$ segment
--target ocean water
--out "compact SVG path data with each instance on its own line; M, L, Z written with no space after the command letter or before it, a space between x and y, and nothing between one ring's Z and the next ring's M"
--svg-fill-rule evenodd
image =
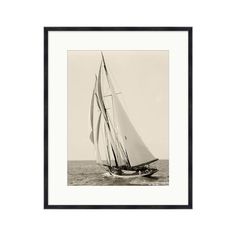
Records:
M155 167L160 170L150 177L140 177L125 179L119 178L112 176L108 173L94 161L68 161L68 186L81 186L85 185L90 186L122 186L120 185L148 186L169 185L169 160L159 160L155 163L150 166Z

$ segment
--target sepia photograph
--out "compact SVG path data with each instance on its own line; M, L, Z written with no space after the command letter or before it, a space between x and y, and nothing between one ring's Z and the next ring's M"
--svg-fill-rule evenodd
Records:
M68 185L76 186L85 185L97 186L116 185L141 185L153 186L169 184L169 163L168 140L168 100L169 52L164 50L155 51L82 51L72 50L67 52L67 73L68 79L67 83L68 109Z
M44 32L45 41L44 54L45 83L44 92L44 105L45 111L44 122L44 196L45 208L50 209L182 209L190 209L192 205L192 122L191 118L192 80L191 74L192 66L192 27L45 27Z
M235 201L236 157L235 143L236 123L235 94L236 82L235 58L236 51L235 1L182 1L80 1L1 1L1 11L2 34L1 41L1 161L1 204L1 220L0 235L72 236L78 234L91 236L124 235L144 236L158 234L166 236L236 235L235 218L236 206Z

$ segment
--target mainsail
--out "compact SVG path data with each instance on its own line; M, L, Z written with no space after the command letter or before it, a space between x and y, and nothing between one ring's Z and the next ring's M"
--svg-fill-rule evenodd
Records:
M101 119L103 119L104 123L104 131L106 144L105 147L105 152L108 159L107 161L108 165L112 166L126 166L126 168L131 168L144 165L153 162L157 160L148 149L144 143L131 122L120 101L115 90L108 72L106 64L102 54L102 61L100 65L98 76L95 83L95 88L94 88L91 106L90 113L92 131L94 135L92 141L94 142L95 148L97 151L96 155L101 163L101 159L99 149L99 139ZM102 86L104 82L105 84L104 78L102 81L102 69L104 69L106 77L106 80L110 90L110 97L112 100L112 120L104 101L104 97L108 97L103 94ZM99 116L97 124L96 135L95 139L95 133L93 125L93 121L94 117L93 115L95 100L96 100L99 112Z
M155 158L152 154L148 149L140 137L132 124L129 119L120 102L118 98L114 97L113 96L114 101L114 105L116 108L116 113L118 120L118 125L124 144L126 150L128 154L128 158L131 166L136 166L151 162L155 160Z

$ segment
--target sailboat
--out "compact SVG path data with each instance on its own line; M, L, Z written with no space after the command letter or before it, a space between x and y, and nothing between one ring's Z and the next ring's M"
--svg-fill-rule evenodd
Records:
M104 168L110 175L121 178L142 177L148 177L159 171L150 165L152 163L157 161L158 159L154 157L142 140L129 118L119 98L120 92L116 92L102 52L101 53L101 63L98 72L95 76L95 84L93 89L90 110L90 116L91 128L90 139L94 146L97 163ZM100 156L105 155L103 158Z

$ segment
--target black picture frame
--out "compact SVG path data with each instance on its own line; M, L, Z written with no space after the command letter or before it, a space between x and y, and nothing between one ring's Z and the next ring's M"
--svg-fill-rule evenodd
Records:
M44 209L192 209L193 207L192 199L193 191L193 182L192 178L193 174L192 159L192 27L44 27ZM186 205L50 205L48 201L48 195L49 191L48 186L49 169L48 162L48 138L49 134L48 127L48 113L49 109L48 102L48 74L49 70L48 65L48 33L52 31L184 31L188 33L188 204Z

